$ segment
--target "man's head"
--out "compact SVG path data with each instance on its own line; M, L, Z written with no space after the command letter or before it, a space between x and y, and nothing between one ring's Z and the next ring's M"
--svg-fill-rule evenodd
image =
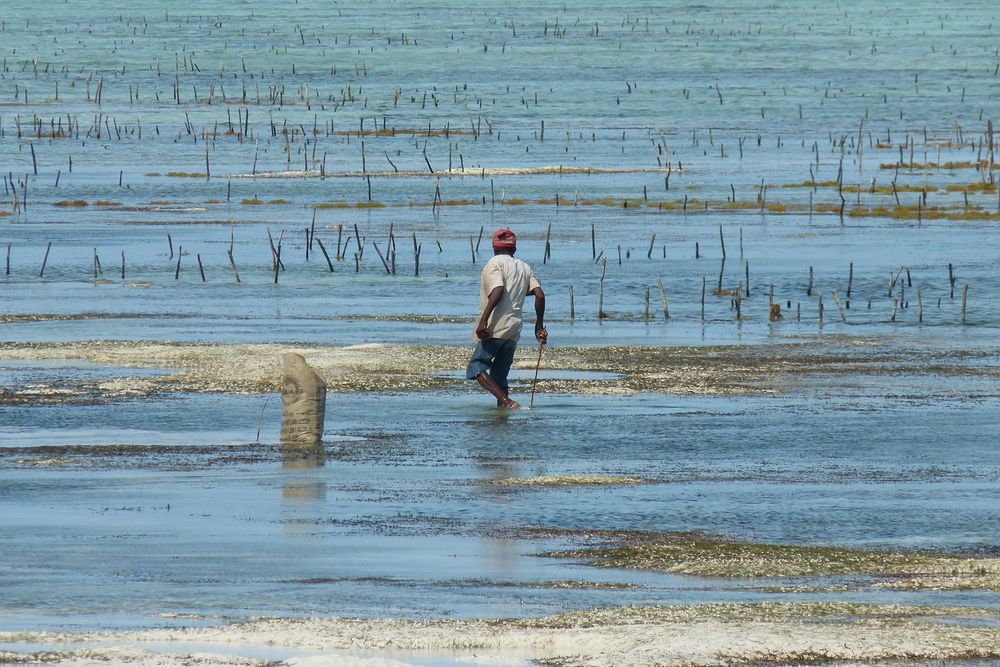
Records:
M492 243L495 254L508 254L513 255L516 250L516 236L513 231L506 227L500 229L495 232L492 239Z

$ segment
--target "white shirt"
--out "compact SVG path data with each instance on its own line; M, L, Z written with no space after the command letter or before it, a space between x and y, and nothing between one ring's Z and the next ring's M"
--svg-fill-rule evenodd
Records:
M499 285L505 288L503 296L491 315L488 323L491 337L518 341L522 326L522 308L527 294L540 285L530 266L526 262L506 254L497 254L487 262L483 269L481 277L481 291L479 312L481 316L486 307L490 293ZM473 338L475 342L479 340L473 332Z

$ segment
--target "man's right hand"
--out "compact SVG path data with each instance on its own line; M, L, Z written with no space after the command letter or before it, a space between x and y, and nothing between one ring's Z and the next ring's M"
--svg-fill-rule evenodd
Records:
M543 346L547 344L547 340L548 334L547 330L543 327L536 327L535 332L535 336L539 343Z
M478 324L475 332L478 339L485 340L491 337L490 328L489 330L488 321L485 319L481 318Z

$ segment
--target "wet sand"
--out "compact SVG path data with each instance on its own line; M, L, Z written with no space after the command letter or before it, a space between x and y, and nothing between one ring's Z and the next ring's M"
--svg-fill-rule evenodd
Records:
M124 634L74 635L32 634L0 635L0 642L23 642L57 646L63 642L73 647L33 653L0 653L0 660L58 662L75 665L112 662L148 665L286 665L334 664L355 665L543 665L606 667L659 664L708 665L800 664L805 663L871 664L1000 660L1000 617L977 609L819 604L705 605L690 607L641 607L580 612L538 619L410 622L389 620L313 619L258 619L217 628L159 631Z

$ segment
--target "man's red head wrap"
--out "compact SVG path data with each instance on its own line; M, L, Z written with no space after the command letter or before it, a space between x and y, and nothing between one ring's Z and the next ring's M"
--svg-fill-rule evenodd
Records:
M516 249L516 236L513 231L506 227L496 231L493 236L492 240L492 244L495 249L508 249L512 250Z

